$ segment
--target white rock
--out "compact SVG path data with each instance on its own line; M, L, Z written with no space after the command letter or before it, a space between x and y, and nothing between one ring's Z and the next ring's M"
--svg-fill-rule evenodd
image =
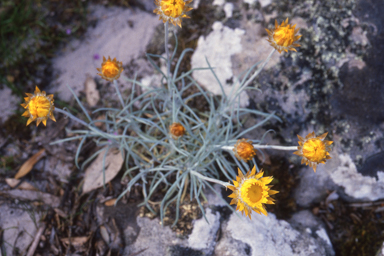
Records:
M193 8L196 9L199 7L200 1L201 0L194 0L193 3Z
M244 0L244 3L247 3L251 5L253 4L258 0Z
M223 7L226 17L227 18L231 18L233 13L234 6L233 3L225 3L224 8Z
M242 51L241 38L244 34L244 30L238 29L232 29L225 26L220 22L215 22L212 26L213 30L205 39L202 35L198 41L198 45L192 57L191 64L192 68L197 68L208 67L206 59L207 59L224 89L225 95L232 95L231 91L233 88L227 81L233 78L231 56ZM209 91L217 95L222 95L222 91L219 84L214 75L210 70L199 70L193 72L193 76L196 81L204 86ZM240 96L240 106L248 106L248 96L244 91Z
M258 0L262 8L263 6L263 8L271 4L272 2L272 0Z
M225 1L226 0L214 0L213 3L213 5L216 5L220 6L224 5Z
M363 175L357 171L357 169L350 156L346 154L340 154L339 157L340 163L336 170L332 172L330 176L335 183L345 188L345 193L353 198L373 201L378 200L384 198L384 170L377 172L378 180L374 177L368 177Z
M95 68L101 68L102 56L115 58L125 64L144 53L145 48L152 36L155 28L159 23L157 16L138 10L115 8L107 8L99 6L92 6L92 17L100 20L95 28L88 28L84 41L75 40L71 41L63 54L53 60L53 67L59 75L57 79L52 83L56 86L48 93L58 92L61 99L68 101L73 96L65 85L69 85L77 94L82 88L87 75L88 74L95 78L99 72ZM94 59L94 55L98 55L100 59Z
M188 239L188 243L191 248L205 251L209 255L213 251L215 243L216 234L220 226L220 215L217 211L214 215L209 207L206 212L206 217L209 223L203 218L195 221L193 226L193 230L191 234Z
M261 7L265 7L272 3L272 1L270 0L258 0L259 3L260 3ZM255 3L257 0L244 0L244 3L247 3L251 5Z
M384 256L384 242L381 246L381 247L377 252L375 255L376 256Z
M330 240L324 228L320 228L320 229L316 231L316 234L325 241L328 245L332 245Z

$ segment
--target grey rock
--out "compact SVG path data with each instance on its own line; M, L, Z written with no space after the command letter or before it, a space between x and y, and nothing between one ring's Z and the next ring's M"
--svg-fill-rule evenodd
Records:
M142 54L144 54L145 48L154 32L156 26L160 24L157 17L144 11L118 8L107 8L94 5L90 7L90 18L99 20L96 27L87 29L84 41L75 40L71 41L62 51L66 54L59 54L58 58L53 59L53 66L58 78L52 83L54 92L58 92L61 99L68 101L73 97L67 86L69 84L76 94L83 89L87 74L96 77L98 72L95 68L101 68L102 56L114 58L115 57L125 65Z
M12 91L8 87L4 86L4 88L0 90L0 102L2 102L2 104L0 104L0 123L5 122L10 116L14 114L16 110L21 106L18 104L19 100L16 96L12 95Z
M326 255L334 255L335 253L331 242L326 232L324 223L319 219L314 216L310 211L306 210L302 210L294 214L289 221L292 226L298 230L304 231L312 235L317 241L320 247L324 248Z
M172 231L169 226L164 227L159 223L159 219L155 219L151 220L147 218L137 217L137 223L140 229L138 233L134 243L126 247L124 251L124 255L128 255L142 251L140 255L144 256L163 255L172 255L172 248L175 246L185 247L186 241L179 238ZM133 232L129 226L124 232L127 236L128 235Z
M37 225L39 225L41 214L35 211L27 206L19 204L19 205L4 204L0 206L0 228L3 232L3 236L2 238L4 242L2 248L5 251L2 251L3 255L24 255L29 246L33 240L34 236L37 231Z
M125 241L124 255L140 252L142 256L157 255L176 256L181 255L185 256L194 255L198 256L208 255L227 256L290 255L334 255L332 245L322 224L308 211L303 211L295 214L289 222L277 219L273 212L266 216L254 213L251 220L247 217L232 213L226 213L217 194L207 190L207 198L219 203L219 206L211 205L206 210L206 216L208 223L202 218L193 222L193 231L187 238L179 237L168 227L162 227L158 218L152 220L140 217L135 218L138 228L134 229L132 224L125 227L124 232L124 237L136 237L129 241ZM215 186L216 192L220 192L221 188Z

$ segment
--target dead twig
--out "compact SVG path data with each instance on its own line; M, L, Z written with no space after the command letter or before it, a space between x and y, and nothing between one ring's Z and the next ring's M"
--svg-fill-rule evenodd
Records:
M144 248L146 249L143 249L135 253L133 253L127 256L136 256L143 252L147 250L149 248Z
M33 256L34 254L41 237L44 231L45 231L46 225L47 224L43 223L42 224L38 230L33 241L33 242L30 247L28 251L27 256Z

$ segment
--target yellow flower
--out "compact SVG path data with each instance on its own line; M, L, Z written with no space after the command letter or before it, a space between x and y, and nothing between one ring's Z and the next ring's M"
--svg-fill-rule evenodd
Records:
M31 122L36 120L36 127L42 122L46 127L46 122L48 117L56 122L56 121L53 115L54 103L53 94L46 96L46 92L44 91L41 92L37 86L36 86L34 94L27 93L25 94L29 97L25 97L25 103L20 104L27 110L21 115L29 118L26 125L28 126Z
M186 130L185 129L183 125L179 123L173 123L170 127L170 133L173 138L176 139L184 135Z
M276 19L275 22L275 27L276 28L271 31L267 29L266 30L269 36L267 40L271 45L273 47L280 53L283 51L288 52L288 50L295 51L296 53L296 49L293 47L300 47L300 45L295 43L299 38L300 40L301 35L296 35L299 29L296 29L296 24L292 26L288 23L288 17L285 22L283 21L280 26L278 24Z
M238 175L233 182L234 186L231 185L227 187L234 192L228 197L232 198L231 204L237 204L236 210L240 211L251 219L252 210L259 214L263 213L266 217L268 214L265 208L264 204L274 204L274 199L269 197L280 192L273 190L269 190L273 185L268 185L274 179L271 176L267 177L262 177L263 173L262 169L257 175L255 165L250 173L249 170L245 176L238 168Z
M251 142L251 141L244 139L240 139L242 140L238 140L233 149L233 151L237 159L241 161L241 160L248 161L253 159L253 158L256 154L256 152Z
M317 137L316 137L314 132L307 134L305 139L298 135L299 141L298 151L294 152L294 154L298 155L303 157L301 164L305 163L314 169L314 172L316 172L317 164L321 163L325 163L327 159L331 159L329 152L330 152L330 145L334 142L332 141L324 140L328 133L325 133Z
M193 9L192 7L186 6L192 2L192 0L186 0L188 1L180 0L155 0L155 3L157 7L153 12L159 15L159 20L163 20L164 23L168 21L170 21L174 26L179 25L177 26L182 27L181 24L181 19L184 18L191 18L185 14L187 12Z
M99 68L96 69L100 72L102 72L97 75L99 75L104 79L111 82L119 78L121 73L123 70L122 66L122 62L117 62L115 57L112 61L110 57L108 57L108 61L103 55L103 60L101 69Z

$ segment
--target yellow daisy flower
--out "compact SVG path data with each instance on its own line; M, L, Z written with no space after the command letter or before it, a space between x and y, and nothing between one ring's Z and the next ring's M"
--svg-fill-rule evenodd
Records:
M288 50L294 51L297 52L295 48L293 47L300 47L300 45L295 43L299 38L300 40L301 35L296 35L299 30L295 28L296 24L292 26L288 23L288 17L285 22L283 21L280 26L278 24L276 19L275 22L275 27L276 28L271 31L267 29L266 30L269 36L267 40L271 45L273 47L280 53L283 51L288 52Z
M186 0L188 1L180 0L155 0L155 3L157 7L153 12L159 15L159 20L163 20L164 23L168 21L170 21L174 26L179 25L177 26L182 27L181 24L181 19L184 18L191 18L185 14L187 12L193 9L192 7L188 6L193 0Z
M253 158L256 154L256 152L251 142L251 141L244 139L240 139L242 140L238 140L233 149L233 151L237 159L241 161L241 160L248 161L253 159Z
M334 142L332 141L324 140L328 133L325 133L321 135L316 137L314 132L307 134L305 139L298 135L299 141L298 151L293 153L300 156L304 158L302 158L301 164L305 163L313 168L314 172L316 172L317 164L321 163L325 163L327 159L331 159L329 152L330 152L330 145Z
M176 139L184 135L186 130L185 129L183 125L179 123L173 123L170 127L170 133L173 138Z
M28 126L31 122L36 120L36 127L42 122L46 127L46 122L48 117L56 122L56 121L53 115L54 103L53 94L47 96L45 91L41 92L37 86L36 86L34 94L27 93L25 94L29 97L25 97L25 102L20 105L27 110L21 115L29 118L26 125Z
M110 57L108 57L108 61L103 55L103 61L101 66L101 70L100 68L97 68L98 71L102 73L97 74L99 75L104 79L111 82L119 78L121 73L123 70L122 66L122 62L117 62L115 57L112 61Z
M264 204L274 204L274 200L271 196L280 192L270 189L273 185L268 185L274 179L271 176L267 177L262 177L263 173L262 169L257 175L256 173L256 169L257 168L253 167L252 171L248 171L246 175L243 174L239 168L238 171L238 175L233 182L234 186L227 186L234 192L228 197L232 198L231 204L237 204L236 210L240 211L251 219L252 210L259 214L263 213L266 217L268 214L265 208Z

